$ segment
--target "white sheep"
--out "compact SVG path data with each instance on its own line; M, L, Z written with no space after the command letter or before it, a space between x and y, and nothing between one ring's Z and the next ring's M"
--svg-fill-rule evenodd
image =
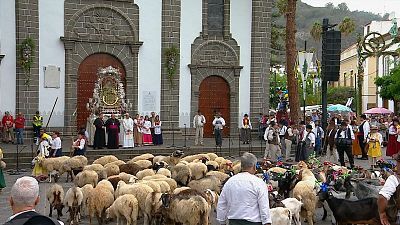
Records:
M71 157L66 156L62 156L60 157L50 158L46 158L44 159L42 164L45 169L47 170L50 175L49 178L49 182L52 182L52 176L54 172L59 172L62 166L66 160L70 158ZM55 178L56 183L57 182L57 178Z
M289 209L287 208L281 207L278 207L270 209L270 214L272 222L271 225L290 225L291 223L291 213Z
M192 162L197 159L199 160L206 159L204 160L209 161L210 159L210 157L206 154L197 154L193 155L190 155L183 158L182 159L183 161Z
M154 157L154 155L149 153L146 153L135 157L130 160L130 161L135 162L141 160L147 160L152 161Z
M118 158L116 156L112 155L105 155L107 156L103 156L97 159L92 163L95 164L100 164L104 166L105 165L108 163L116 161L118 161Z
M300 214L301 208L303 204L303 203L295 198L287 198L281 201L284 206L289 209L293 218L294 222L295 225L300 225L301 223L300 218Z
M151 161L147 160L140 160L136 161L128 161L127 164L135 164L140 166L140 168L145 169L151 168L153 164L152 163Z
M145 225L151 224L161 224L161 221L162 217L160 212L162 212L160 210L162 206L162 201L161 199L162 193L158 193L155 192L151 193L146 197L144 213L144 217Z
M306 218L308 223L308 224L313 225L315 210L318 199L316 195L316 191L314 189L316 183L316 179L312 172L308 169L301 169L300 172L299 176L301 177L301 181L298 182L295 186L293 190L293 197L303 202L302 210L301 212L301 216Z
M155 175L143 177L142 181L143 180L147 180L158 179L162 179L169 178L164 175L160 174L155 174Z
M77 174L74 180L75 185L79 187L83 187L84 185L89 184L93 185L94 187L97 185L98 179L98 175L95 171L89 170L85 170Z
M118 184L117 188L115 191L115 197L117 198L125 194L132 194L137 198L139 206L139 214L145 216L145 205L148 194L153 193L153 189L147 185L145 184L138 183L130 184L126 184L125 182L121 181ZM144 224L148 224L146 220Z
M110 207L113 203L114 201L114 197L112 193L107 189L102 187L97 187L92 190L91 190L90 194L88 198L88 206L89 220L89 224L91 224L92 220L93 217L96 216L98 221L99 225L103 225L104 221L105 215L103 215L106 209Z
M208 170L207 171L207 167L204 163L198 162L200 163L196 163L192 162L188 164L189 169L190 168L192 176L191 178L194 180L198 180L204 177L206 174Z
M87 210L88 203L88 199L90 194L94 187L90 184L85 184L87 185L84 185L81 189L83 196L81 211L81 215L85 215L85 211Z
M217 157L218 159L218 155L214 153L206 153L210 160L210 161L214 161Z
M118 175L120 173L119 166L114 164L110 164L110 163L104 166L107 176L107 177L115 175Z
M63 204L64 198L64 192L63 187L57 184L53 184L47 191L46 196L48 201L50 205L50 208L49 217L52 217L52 213L53 209L56 209L57 211L57 218L59 221L61 216L62 218L62 210L64 206Z
M104 167L107 167L105 166L113 164L119 166L127 163L125 163L125 162L121 160L116 160L118 161L115 161L105 164Z
M141 171L139 171L136 175L136 177L140 180L147 176L151 176L156 174L155 173L152 169L145 169Z
M160 184L155 181L151 180L139 180L138 183L145 184L152 188L154 193L155 192L161 193L161 189Z
M177 187L177 183L174 179L170 178L160 178L156 179L151 179L158 182L161 181L162 181L166 182L169 186L170 191L172 191L176 189ZM143 180L145 180L144 178Z
M183 186L187 186L191 179L192 175L191 171L189 167L189 166L180 163L175 166L171 168L171 178L173 178L179 185Z
M220 182L222 182L230 178L231 177L227 174L219 171L211 171L207 173L206 176L213 176L217 178Z
M215 161L207 161L206 164L208 171L218 171L219 169L219 164Z
M213 176L207 176L203 178L198 180L193 180L189 182L188 187L189 187L200 192L204 192L208 189L214 191L218 193L220 193L220 189L221 183L218 178L217 178Z
M83 168L84 172L86 170L91 170L95 171L98 175L98 179L100 180L108 178L107 177L107 173L103 165L99 164L90 164L92 165L88 165Z
M130 224L136 225L137 223L138 213L139 209L138 208L138 201L134 195L130 194L125 194L125 195L118 197L114 202L106 211L106 217L107 219L112 218L117 218L117 225L119 225L120 218L123 217L127 221L127 225L132 225Z
M206 200L200 194L195 191L188 189L181 192L175 195L173 194L162 194L163 203L161 211L164 217L169 219L176 223L180 223L190 225L208 225L208 221L210 210L210 206ZM187 193L195 193L192 195Z
M98 183L96 187L100 187L110 191L114 196L114 190L113 186L110 181L106 180L103 180L99 182Z
M69 220L71 221L71 224L77 224L80 219L80 211L82 206L83 198L83 194L80 187L72 187L66 192L64 200L64 205L68 207L69 209L70 216Z
M180 187L176 188L175 190L173 190L172 194L175 195L176 195L185 190L192 189L189 187Z
M171 166L178 164L181 159L183 155L183 151L179 150L175 150L170 156L155 156L153 159L153 164L156 164L158 162L162 162L162 161Z
M156 174L160 174L165 176L169 178L171 178L171 171L166 168L161 168L157 170Z
M68 183L68 176L72 177L71 178L71 182L74 178L74 175L73 170L83 170L83 168L87 165L88 161L86 157L84 156L79 155L70 158L64 161L59 171L61 177L66 171L67 173L67 180L66 180Z

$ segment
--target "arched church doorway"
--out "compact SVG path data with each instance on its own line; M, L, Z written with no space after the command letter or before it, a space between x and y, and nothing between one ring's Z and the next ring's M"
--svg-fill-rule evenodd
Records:
M115 57L109 54L103 53L97 53L89 56L84 59L79 66L78 72L77 91L77 128L86 127L87 118L89 117L91 112L87 109L86 104L88 103L89 99L93 97L93 92L95 83L97 79L97 74L98 68L102 67L102 68L110 66L118 68L121 74L121 79L126 87L126 82L125 75L126 77L126 72L122 63Z
M230 126L230 89L229 85L225 79L219 76L209 76L202 81L200 85L199 92L199 110L202 112L206 119L206 123L204 129L204 137L213 137L213 129L212 122L216 113L220 112L226 123L226 126ZM230 131L229 127L224 127L223 136L229 135Z

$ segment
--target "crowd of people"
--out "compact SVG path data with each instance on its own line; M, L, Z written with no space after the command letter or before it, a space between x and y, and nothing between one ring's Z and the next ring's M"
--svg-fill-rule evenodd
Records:
M112 114L110 118L106 120L104 120L103 114L99 114L93 123L96 129L95 130L93 145L93 149L103 149L106 145L106 132L107 134L107 148L112 149L119 149L120 134L122 131L123 139L123 143L121 143L124 148L128 148L153 145L163 145L162 131L161 127L162 123L159 116L152 112L150 116L146 115L147 116L136 114L134 118L130 117L129 113L125 113L122 119L117 119L115 114Z
M382 156L382 147L387 145L386 156L391 156L398 153L400 145L400 127L398 118L386 115L373 116L362 115L358 118L354 116L343 116L339 114L332 114L325 133L320 124L321 115L318 111L314 111L311 115L306 117L306 120L296 124L283 117L278 120L276 115L260 116L259 136L266 141L265 158L275 161L279 158L288 161L292 161L291 153L295 153L294 161L298 161L305 160L312 155L319 156L324 155L327 161L338 162L344 167L345 161L344 154L346 154L351 168L354 167L354 158L362 160L369 160L370 166L373 167L378 159Z

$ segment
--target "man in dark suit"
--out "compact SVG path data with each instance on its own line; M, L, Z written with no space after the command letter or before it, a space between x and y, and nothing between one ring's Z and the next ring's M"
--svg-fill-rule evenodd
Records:
M39 186L37 180L31 177L24 176L26 177L19 178L12 187L9 202L13 212L13 214L5 224L6 225L22 225L26 224L33 225L63 225L63 223L54 219L41 215L35 212L35 208L38 204L40 200L39 195Z

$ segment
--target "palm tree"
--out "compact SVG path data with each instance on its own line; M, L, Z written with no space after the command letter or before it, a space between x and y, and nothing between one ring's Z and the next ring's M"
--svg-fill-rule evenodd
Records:
M322 26L320 22L316 21L313 26L310 32L311 37L315 40L318 41L320 40L322 32Z
M350 34L355 31L356 26L355 21L348 17L345 17L341 23L339 25L339 30L346 36Z
M280 11L286 18L286 36L285 40L286 52L286 62L287 84L289 93L290 113L290 117L291 121L298 122L300 115L300 108L298 90L298 82L295 76L295 69L297 53L296 46L295 36L296 32L296 10L297 0L278 0L277 6Z

